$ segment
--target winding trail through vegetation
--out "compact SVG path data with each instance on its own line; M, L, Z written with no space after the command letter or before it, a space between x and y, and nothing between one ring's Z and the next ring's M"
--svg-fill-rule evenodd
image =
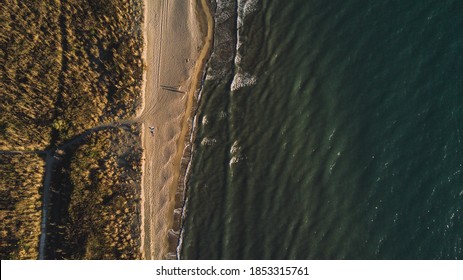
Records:
M137 117L136 119L106 124L102 124L87 130L64 143L51 149L45 150L18 151L14 150L6 151L0 151L0 154L40 154L45 155L45 171L43 183L42 202L41 234L39 241L39 259L43 260L45 256L45 247L46 243L47 229L50 195L50 187L53 175L54 168L61 159L60 152L85 139L85 137L91 134L91 133L109 128L120 127L126 126L138 122Z

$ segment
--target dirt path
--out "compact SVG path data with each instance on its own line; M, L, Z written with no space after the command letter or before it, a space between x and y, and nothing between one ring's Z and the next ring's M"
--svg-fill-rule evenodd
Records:
M62 157L58 154L60 150L64 150L69 147L77 143L93 132L113 127L119 127L136 122L136 120L130 120L126 121L117 122L99 125L85 131L52 150L40 150L20 151L14 150L4 151L0 151L0 154L41 154L45 155L45 169L43 183L41 226L41 232L38 245L39 249L39 254L38 259L42 261L45 257L46 239L47 234L48 216L50 200L50 188L53 175L53 171L58 161L62 160Z
M46 153L46 160L45 162L46 166L45 170L43 188L42 209L41 232L39 243L39 260L43 260L45 253L45 249L47 230L47 223L49 204L50 188L53 169L55 162L54 158L54 154L50 151Z
M124 121L122 122L118 122L107 124L97 126L87 130L52 150L23 152L9 151L2 151L1 153L17 153L21 154L26 153L37 153L46 155L45 164L45 169L43 185L42 208L41 229L41 233L39 241L39 260L43 260L45 257L46 240L48 220L48 213L50 209L50 189L53 176L53 172L55 167L62 158L59 152L81 141L93 132L113 127L121 127L136 121Z

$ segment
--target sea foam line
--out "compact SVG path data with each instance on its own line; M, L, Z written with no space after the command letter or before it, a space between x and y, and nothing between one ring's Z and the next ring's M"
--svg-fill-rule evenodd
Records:
M244 87L255 85L257 81L257 78L249 73L243 72L241 65L242 59L242 55L240 52L241 47L243 44L243 40L240 34L243 28L244 23L244 18L257 10L258 0L237 0L237 14L236 35L235 58L234 56L235 69L235 73L234 77L230 86L230 90L232 92Z

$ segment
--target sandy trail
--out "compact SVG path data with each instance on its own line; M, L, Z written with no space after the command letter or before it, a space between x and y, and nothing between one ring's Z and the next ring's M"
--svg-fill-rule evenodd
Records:
M210 39L204 40L206 34L202 34L196 6L196 0L187 1L183 0L145 0L145 24L144 28L145 36L144 60L146 64L144 83L144 103L142 112L138 119L143 125L142 143L144 150L143 174L142 179L142 226L141 247L143 259L164 259L173 256L168 256L168 232L173 226L173 220L175 204L175 198L182 156L185 144L185 138L188 132L188 121L192 109L195 91L198 87L210 45ZM205 0L201 0L201 8L207 7ZM212 35L212 26L208 26L208 35ZM154 127L154 135L150 132L149 127Z

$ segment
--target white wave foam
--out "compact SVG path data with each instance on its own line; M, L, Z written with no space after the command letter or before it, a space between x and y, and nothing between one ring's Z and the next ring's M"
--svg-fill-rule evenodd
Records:
M187 199L186 197L185 203L181 210L182 212L181 216L182 226L180 229L180 233L179 242L176 249L176 257L178 260L180 259L183 245L184 235L183 221L184 221L187 214L188 197Z
M242 57L240 53L238 51L235 56L235 60L233 61L235 61L235 65L239 65L241 63L242 59ZM236 47L239 48L239 46Z
M220 24L231 18L233 15L232 3L228 0L217 0L216 2L217 6L214 19L215 19L216 24Z
M329 139L327 140L331 141L332 138L336 132L336 129L334 129L329 136Z
M230 161L229 162L229 166L232 167L230 166L239 162L239 158L237 157L232 157Z
M203 116L202 118L202 122L201 120L202 125L207 125L209 121L208 122L207 116Z
M246 158L245 156L234 156L230 159L229 164L229 166L232 167L232 165L236 164L242 161L243 160L247 159Z
M230 89L231 91L235 91L243 87L255 85L257 78L248 73L243 73L241 69L242 53L241 55L240 49L243 44L243 40L240 34L241 30L243 26L243 22L244 18L253 12L257 11L259 0L238 0L237 19L236 44L235 48L236 50L234 60L237 70L232 82Z
M242 152L242 149L238 141L236 140L235 140L230 148L230 154L231 158L229 162L229 166L231 167L232 165L237 163L247 158L246 157Z
M231 91L235 91L239 89L244 87L249 86L255 85L257 81L256 77L255 77L248 73L243 73L245 74L240 73L236 73L231 84L230 89Z
M214 145L217 141L216 139L212 138L211 138L206 137L202 139L201 144L203 146L210 146Z
M258 4L259 0L246 0L244 5L243 8L243 12L244 16L246 16L253 12L257 11L258 7Z
M234 142L231 148L230 147L230 152L231 154L235 154L239 152L241 149L239 145L238 141L234 141Z
M247 16L253 12L257 11L258 7L258 4L259 0L238 0L238 21L242 20L243 18Z

